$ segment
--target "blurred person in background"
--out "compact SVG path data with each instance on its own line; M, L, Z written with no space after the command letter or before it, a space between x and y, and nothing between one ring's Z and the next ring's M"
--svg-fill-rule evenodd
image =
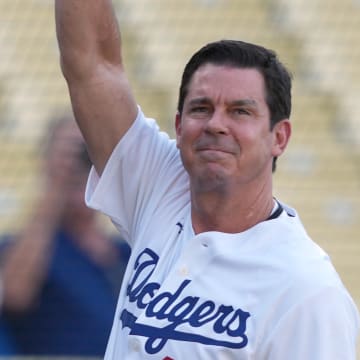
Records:
M118 294L130 252L128 244L117 237L112 238L103 228L96 213L84 205L84 198L87 176L91 165L82 136L76 124L70 116L55 120L50 129L44 157L44 181L41 192L28 222L16 235L3 236L0 255L3 293L0 323L4 345L0 347L0 355L11 353L23 355L47 355L100 356L104 354L115 310Z

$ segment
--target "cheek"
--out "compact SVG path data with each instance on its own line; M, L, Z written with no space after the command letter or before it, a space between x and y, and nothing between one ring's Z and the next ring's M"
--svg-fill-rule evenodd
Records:
M193 168L196 161L196 155L194 152L194 145L198 136L199 132L192 126L187 126L182 128L181 134L177 136L177 146L180 152L182 162L186 170L188 171Z
M246 149L251 149L254 145L256 148L260 136L259 131L253 127L243 124L240 129L238 128L236 132L232 133L236 135L234 137L236 141L240 146L242 150L242 151L246 151Z
M238 133L236 140L240 147L240 152L244 155L246 154L254 160L253 157L261 158L262 157L266 158L271 157L273 140L272 139L272 133L268 130L253 128L255 127L244 127L241 132Z
M273 144L272 137L271 133L267 133L258 144L257 149L259 161L264 163L268 163L272 162L273 154Z
M199 125L194 121L187 120L184 124L184 119L183 122L181 126L181 130L177 133L177 144L179 148L183 148L183 150L189 150L188 147L194 142L201 132L201 129Z

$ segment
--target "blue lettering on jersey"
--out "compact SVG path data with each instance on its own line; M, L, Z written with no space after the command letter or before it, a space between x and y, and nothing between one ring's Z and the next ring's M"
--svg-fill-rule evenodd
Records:
M146 317L161 320L167 320L168 326L156 327L139 323L134 315L125 309L121 312L120 319L123 327L130 327L130 334L147 337L145 347L146 353L153 354L158 353L169 340L193 342L236 349L246 347L248 340L246 334L246 323L251 314L240 309L236 309L228 305L217 306L212 300L202 301L196 296L182 296L183 292L192 280L184 280L175 292L158 292L161 284L149 281L159 260L158 255L147 247L138 257L134 266L134 274L127 288L127 295L129 302L134 303L140 309L144 309ZM187 324L194 328L198 328L195 334L176 330L180 324ZM210 337L201 333L201 327L210 323L214 332L214 336ZM235 341L228 341L216 339L216 334L226 334Z

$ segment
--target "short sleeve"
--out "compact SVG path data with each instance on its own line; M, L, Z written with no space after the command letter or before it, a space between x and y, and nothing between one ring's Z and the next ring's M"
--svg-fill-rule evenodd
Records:
M86 204L110 217L112 221L120 232L122 237L130 243L136 238L137 231L154 213L166 196L171 196L171 192L174 187L174 183L178 183L184 172L175 142L165 133L160 130L155 120L145 117L140 108L136 120L117 145L110 157L100 178L93 167L88 179L85 197Z
M274 327L268 339L263 342L260 358L266 360L342 360L356 360L356 343L359 330L359 316L356 308L352 300L345 290L340 289L336 287L326 287L312 296L306 298L305 301L295 305L288 311L284 315Z

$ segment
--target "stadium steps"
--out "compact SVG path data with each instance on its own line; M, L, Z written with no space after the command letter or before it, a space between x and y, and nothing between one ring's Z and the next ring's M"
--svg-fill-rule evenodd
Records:
M360 47L358 46L360 37L360 4L358 0L346 0L342 1L328 0L305 1L299 0L272 0L274 7L278 9L279 21L287 32L301 38L304 44L303 48L304 60L304 77L315 86L322 89L331 89L338 98L339 106L338 121L343 124L347 122L347 129L344 129L344 135L356 146L356 151L360 154L360 134L358 130L360 123L360 104L358 97L360 90Z
M1 58L0 69L0 78L3 84L4 105L9 111L5 114L12 132L21 136L25 133L29 139L36 141L38 137L42 135L43 128L47 124L49 109L69 107L69 99L67 93L67 88L59 68L58 50L55 40L55 34L53 2L34 0L21 1L3 0L0 3L0 21L2 25L0 33Z
M143 112L149 117L155 118L163 129L171 131L174 126L174 120L175 112L172 106L170 95L168 89L160 84L155 83L151 84L146 83L143 79L147 77L148 68L147 70L146 62L142 62L143 56L141 48L138 44L137 34L127 27L123 25L122 30L122 34L123 50L125 66L127 70L127 74L133 90L134 95Z
M260 42L269 47L276 44L278 49L288 57L287 62L292 65L296 65L300 48L294 39L279 35L274 24L271 23L268 9L261 0L248 0L240 2L236 0L220 1L203 1L185 0L180 2L176 0L140 0L136 2L125 0L124 5L127 10L126 14L123 18L123 25L137 33L139 45L148 70L143 78L143 82L161 84L167 87L174 88L174 84L178 84L185 62L195 50L207 42L223 38L234 38Z
M37 177L39 166L39 157L33 143L24 141L20 142L8 137L0 136L0 152L2 155L0 163L0 225L1 233L6 232L11 232L20 226L30 210L33 198L41 186Z

